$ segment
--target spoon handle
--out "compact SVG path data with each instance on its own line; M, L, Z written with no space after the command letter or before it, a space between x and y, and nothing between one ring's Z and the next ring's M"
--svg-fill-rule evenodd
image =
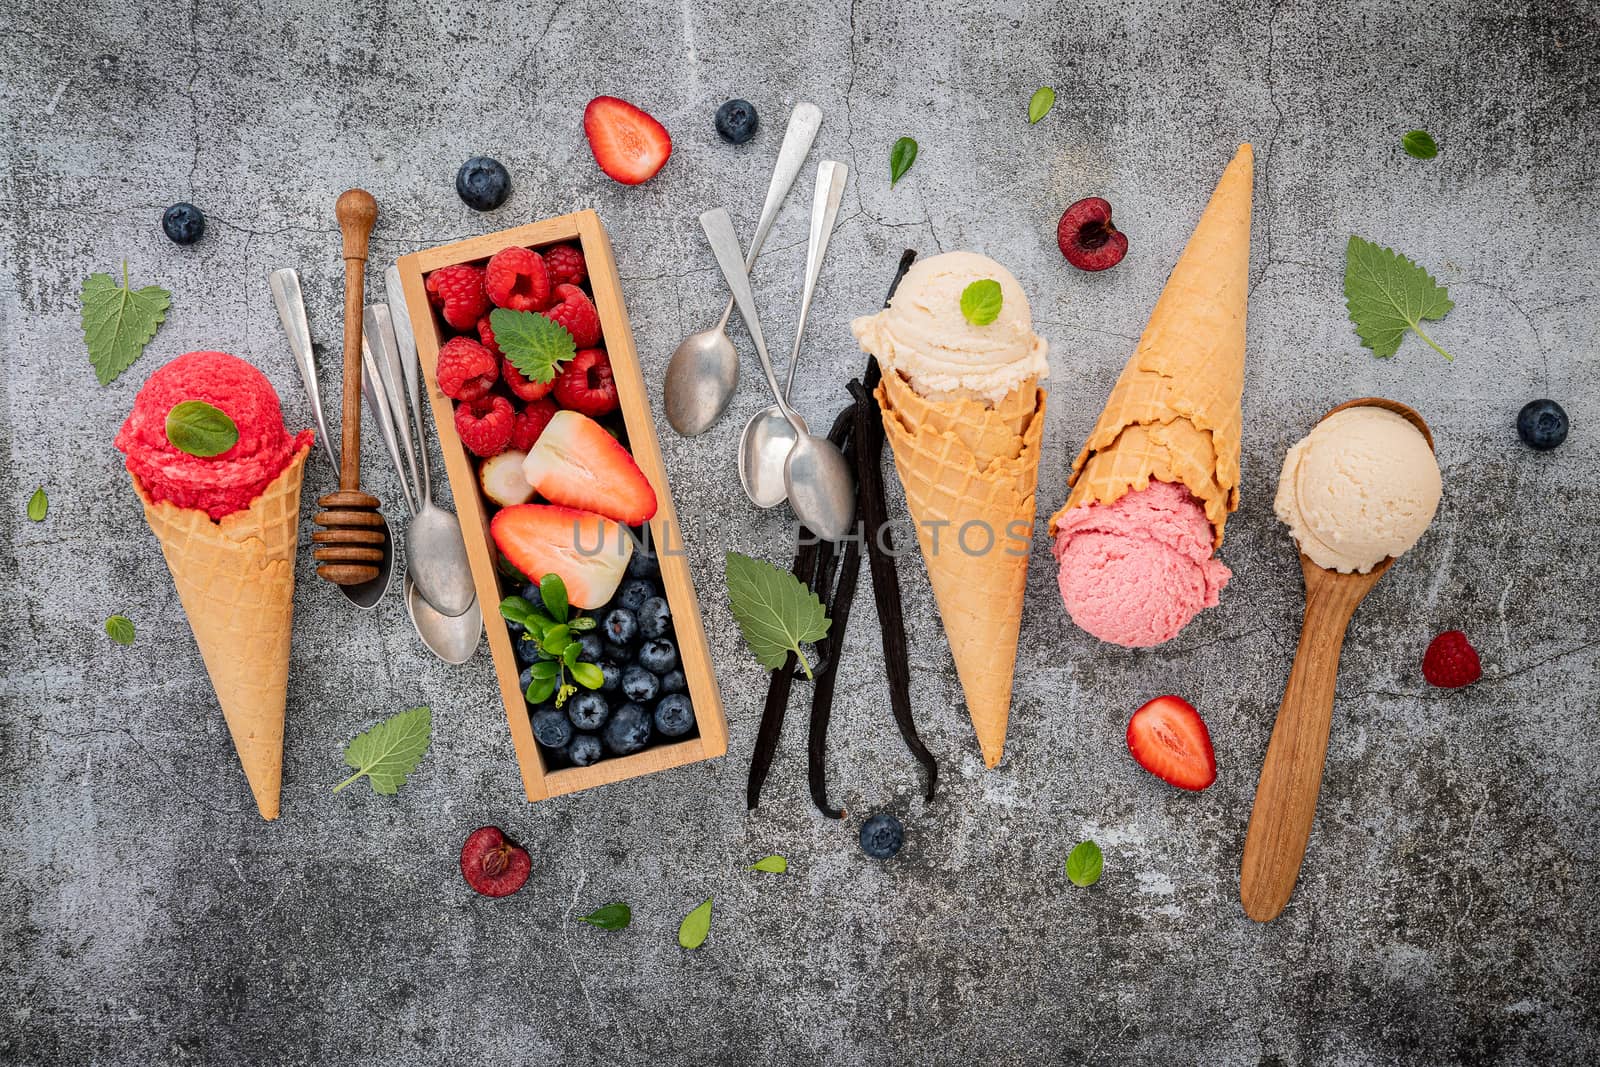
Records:
M340 464L326 425L314 357L314 353L299 275L294 268L283 268L270 272L269 281L272 297L289 342L294 359L305 389L318 439L332 466L337 470Z
M1353 613L1371 586L1371 582L1328 573L1304 563L1307 599L1299 645L1265 757L1248 828L1241 867L1241 900L1248 917L1263 923L1276 918L1288 901L1296 882L1314 820L1329 737L1340 654Z
M421 467L421 491L420 502L425 505L431 501L431 473L429 467L426 426L420 401L420 374L418 353L398 267L392 264L385 272L385 287L399 355L401 361L411 416L414 422L416 451Z
M398 429L401 452L409 468L411 496L420 511L427 503L422 494L422 486L416 462L411 425L404 402L403 389L403 375L392 314L387 304L378 303L367 306L364 316L364 336L370 338L390 415L392 429ZM402 472L402 481L407 476Z
M790 395L809 311L840 206L848 174L848 167L841 162L825 160L819 163L813 202L803 291L794 344L789 361L784 389L785 400Z
M390 401L380 371L379 362L373 351L371 329L363 329L361 352L363 367L362 392L379 429L380 437L389 453L400 481L403 496L409 512L414 517L419 510L419 506L413 499L398 445ZM367 308L368 316L372 309Z
M756 310L748 276L740 259L738 240L727 210L719 207L705 212L698 219L750 334L768 382L780 409L799 433L806 432L780 391Z

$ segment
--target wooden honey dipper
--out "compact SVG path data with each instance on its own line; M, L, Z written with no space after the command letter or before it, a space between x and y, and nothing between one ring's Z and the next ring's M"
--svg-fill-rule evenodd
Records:
M371 194L361 189L349 189L337 199L335 210L342 236L345 279L344 350L341 432L342 436L339 490L319 498L320 511L313 520L320 528L312 533L318 576L342 586L357 585L378 578L384 554L385 524L376 498L360 490L360 421L362 386L362 340L365 266L370 235L377 217L377 204Z

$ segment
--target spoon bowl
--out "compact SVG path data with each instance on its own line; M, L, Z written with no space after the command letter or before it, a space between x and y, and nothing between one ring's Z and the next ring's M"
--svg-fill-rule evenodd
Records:
M482 614L478 601L474 600L465 612L451 617L443 614L421 596L409 573L404 580L404 593L408 614L418 635L428 649L443 662L460 665L471 659L475 652L483 630Z
M796 515L815 533L829 541L839 541L850 532L855 516L856 495L853 470L839 448L826 438L807 433L799 435L788 455L784 468L784 482L788 497Z
M764 509L774 507L782 503L788 495L784 474L787 461L798 439L795 429L775 404L752 415L741 436L739 473L744 490L753 504Z
M1286 905L1295 886L1313 824L1331 726L1340 653L1355 610L1397 559L1387 556L1366 573L1342 573L1320 567L1302 552L1299 556L1306 592L1306 606L1299 644L1267 750L1251 814L1241 864L1240 898L1246 912L1255 921L1266 922L1276 918ZM1379 398L1361 398L1334 407L1324 418L1351 407L1374 406L1396 413L1413 425L1433 449L1432 433L1418 412L1403 404Z

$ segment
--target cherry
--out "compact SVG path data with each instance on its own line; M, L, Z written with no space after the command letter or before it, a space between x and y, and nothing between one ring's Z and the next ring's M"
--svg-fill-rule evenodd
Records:
M1077 201L1065 210L1058 225L1057 238L1062 253L1072 265L1082 270L1093 272L1107 269L1122 261L1128 247L1128 238L1111 224L1112 207L1104 198L1092 197Z
M500 897L516 892L527 882L531 868L531 859L527 851L506 838L500 828L487 826L473 831L466 840L461 851L460 862L463 875L473 890L485 896Z

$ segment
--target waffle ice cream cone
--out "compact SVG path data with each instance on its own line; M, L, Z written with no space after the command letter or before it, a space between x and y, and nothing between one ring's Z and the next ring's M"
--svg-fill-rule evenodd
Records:
M985 764L993 768L1001 759L1005 742L1033 522L1039 450L1044 424L1045 396L1032 377L993 406L976 399L933 400L920 396L893 370L887 370L876 394L935 596Z
M1067 509L1089 503L1112 504L1129 492L1145 489L1152 479L1184 485L1201 504L1214 532L1214 547L1222 544L1226 519L1239 503L1241 422L1253 167L1252 147L1245 143L1228 165L1156 304L1139 344L1124 368L1086 444L1074 462L1069 500L1050 520L1051 537Z
M156 534L262 817L270 821L279 815L284 720L292 625L292 605L302 477L309 446L303 445L288 465L249 506L213 521L204 510L153 501L137 474L131 477L149 525Z

